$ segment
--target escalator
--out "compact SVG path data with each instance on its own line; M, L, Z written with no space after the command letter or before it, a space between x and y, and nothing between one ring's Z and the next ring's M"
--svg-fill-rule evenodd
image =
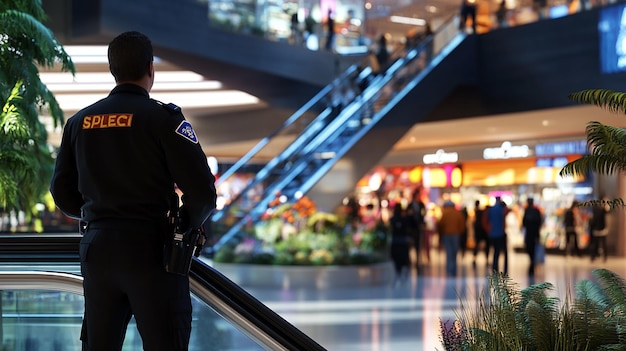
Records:
M274 148L282 151L265 165L227 205L213 216L211 233L219 238L211 248L215 251L242 232L248 223L256 223L274 200L293 203L306 194L323 207L332 208L339 204L342 197L348 194L358 179L351 182L348 188L332 192L325 191L318 196L315 192L320 183L333 182L334 170L349 158L356 158L359 162L351 162L355 174L361 175L370 170L412 124L402 121L407 115L402 109L402 105L411 104L409 96L431 75L445 75L447 79L439 82L454 88L464 76L447 74L445 65L438 65L443 61L450 62L463 51L462 44L467 36L457 33L456 19L452 18L433 35L398 59L382 74L374 74L369 67L362 69L354 65L325 87L305 105L219 177L217 187L253 161L255 156L266 148ZM447 96L448 90L442 87L430 100L430 104L436 104ZM376 150L369 149L362 153L353 154L358 144L371 146L376 145ZM389 133L389 129L397 135L380 139L380 133ZM427 113L428 104L422 104L423 114ZM413 118L417 114L407 114Z
M12 235L0 236L0 286L2 301L2 315L1 332L3 349L18 350L81 350L79 338L83 312L82 279L79 272L78 253L79 234L61 236L37 234L33 235ZM232 282L203 262L194 259L190 274L190 285L192 293L193 314L190 350L323 350L325 349ZM123 350L127 351L141 349L141 340L132 320L127 332Z

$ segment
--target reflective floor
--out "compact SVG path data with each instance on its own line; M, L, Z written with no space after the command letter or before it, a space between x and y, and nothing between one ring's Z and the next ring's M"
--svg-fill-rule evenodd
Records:
M334 351L398 351L443 350L439 337L439 321L455 318L455 310L459 305L459 297L476 300L477 295L484 291L489 271L484 256L479 254L473 269L471 253L459 258L459 273L457 278L446 277L444 269L444 252L432 251L430 263L421 272L413 271L409 280L404 283L355 289L345 288L331 288L322 290L250 288L244 287L249 292L314 339L327 349ZM564 300L567 295L574 296L574 284L578 281L592 278L591 272L595 268L607 268L626 279L626 258L609 257L608 261L598 260L592 263L588 257L567 257L556 255L547 255L546 262L537 269L534 282L550 281L555 287L554 294ZM526 254L510 252L509 257L509 275L522 289L533 283L526 274L529 260Z

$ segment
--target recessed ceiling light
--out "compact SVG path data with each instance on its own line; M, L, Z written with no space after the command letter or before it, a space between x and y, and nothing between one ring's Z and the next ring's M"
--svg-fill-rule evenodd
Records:
M426 20L418 18L414 18L401 16L390 16L390 21L395 23L406 24L410 25L423 26L426 24Z

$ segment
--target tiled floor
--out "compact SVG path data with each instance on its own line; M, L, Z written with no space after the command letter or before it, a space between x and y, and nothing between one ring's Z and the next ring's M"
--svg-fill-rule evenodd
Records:
M439 321L455 318L455 308L459 305L459 296L476 300L476 294L482 292L486 284L488 271L484 257L479 255L476 269L472 268L470 254L461 260L458 278L446 278L443 267L444 254L433 250L430 264L419 274L412 272L411 279L403 285L376 286L356 289L342 288L319 290L246 288L249 292L314 339L327 349L334 351L404 351L443 350L439 337ZM597 260L592 263L588 257L568 257L548 255L545 263L537 271L535 282L549 281L555 286L555 292L563 301L567 294L572 293L575 282L591 277L591 271L595 268L608 268L626 279L626 258L609 258L607 262ZM528 256L520 253L510 253L509 275L522 289L532 283L527 276Z

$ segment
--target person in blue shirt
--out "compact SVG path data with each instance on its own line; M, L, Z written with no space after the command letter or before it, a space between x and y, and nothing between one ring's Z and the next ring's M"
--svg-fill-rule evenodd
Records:
M508 262L507 247L506 243L507 239L505 230L506 224L505 218L509 211L508 207L506 205L498 195L495 199L495 204L492 206L487 208L483 216L483 226L486 228L491 246L493 249L493 259L492 270L496 272L501 272L507 274L508 270ZM499 259L502 252L504 256L504 263L502 272L499 269Z

